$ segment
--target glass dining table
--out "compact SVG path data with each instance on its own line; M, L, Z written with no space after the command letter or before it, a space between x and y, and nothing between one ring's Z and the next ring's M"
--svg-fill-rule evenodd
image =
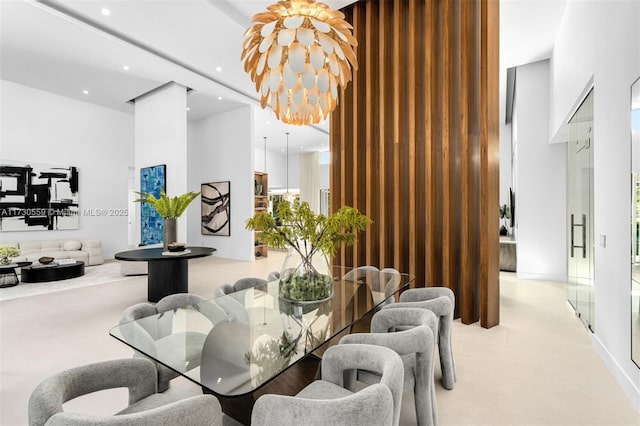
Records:
M248 424L255 399L265 393L293 395L315 379L322 353L342 336L357 329L367 331L371 315L384 304L393 302L402 290L407 289L415 277L396 272L356 269L334 266L332 270L334 286L331 297L320 301L301 302L284 299L278 295L278 281L204 301L198 304L120 324L110 330L110 335L128 345L140 353L164 365L202 387L203 392L213 394L219 399L224 412L244 424Z

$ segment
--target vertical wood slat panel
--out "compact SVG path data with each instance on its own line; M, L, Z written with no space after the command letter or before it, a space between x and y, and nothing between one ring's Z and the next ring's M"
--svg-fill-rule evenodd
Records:
M445 234L445 239L451 242L449 246L449 261L444 266L445 270L450 271L447 286L457 293L461 292L460 271L464 266L463 258L461 258L461 230L462 224L460 210L460 198L462 182L461 145L462 132L461 121L461 78L449 78L450 91L447 106L449 113L449 138L445 142L449 148L449 185L447 195L449 202L449 216L450 226L447 234ZM451 28L449 46L451 76L459 76L461 71L461 0L449 0L450 11L448 21Z
M480 59L480 42L481 38L480 19L480 2L467 3L469 16L469 27L465 32L469 38L468 42L466 67L469 75L467 84L469 96L467 110L469 128L467 132L468 138L469 161L467 167L469 174L468 181L471 188L468 195L469 207L469 215L466 222L469 230L477 230L482 225L478 213L481 209L480 204L481 181L480 176L480 114L473 113L481 108L480 83ZM462 322L468 324L477 321L480 317L480 232L468 232L468 267L464 269L470 273L467 282L474 283L464 287L465 301L462 306L466 311L466 315L461 315Z
M416 168L415 164L416 158L415 150L416 146L416 96L407 97L407 125L408 129L407 136L408 163L403 166L408 167L407 172L409 181L407 199L408 197L408 207L407 212L409 216L407 223L408 227L408 245L403 253L404 257L408 258L408 270L410 274L415 275L417 270L416 265L416 256L417 252L416 241L416 191L417 187L416 182ZM417 60L416 48L417 44L416 39L418 31L414 31L408 30L408 77L407 81L408 87L406 91L415 91L418 95L416 58ZM416 28L416 2L413 1L409 3L409 16L407 28Z
M379 157L379 168L376 174L371 176L377 176L379 184L380 202L378 207L379 209L378 234L380 241L379 245L380 249L379 260L381 266L390 264L387 254L387 248L389 245L385 230L388 223L387 219L388 213L386 198L386 179L383 171L387 169L386 165L385 144L387 130L385 109L387 100L385 87L387 83L385 64L385 53L387 50L386 42L388 30L387 28L388 16L386 12L386 2L380 2L378 6L379 14L379 19L378 23L379 27L378 55L379 65L379 85L380 101L378 110L379 122L379 140L375 141L378 145Z
M436 20L435 24L436 30L433 49L430 53L430 60L434 65L431 86L432 116L433 121L432 144L432 159L428 167L432 169L430 185L431 193L430 197L432 213L429 233L427 238L433 242L432 251L432 264L434 268L433 281L425 285L434 286L441 286L443 282L443 213L445 209L443 205L443 169L442 164L443 160L442 141L442 114L444 102L439 87L446 79L442 72L441 61L443 54L443 26L442 1L436 0L433 12Z
M498 85L499 75L499 53L498 49L499 21L499 2L492 0L481 0L481 60L482 64L481 87L482 119L481 124L481 180L482 184L481 207L481 278L480 319L482 327L489 328L499 324L499 239L493 236L499 234L498 227L499 220L498 216L499 166L499 139L498 132L499 110L499 89Z
M451 225L451 209L449 193L451 186L451 173L450 144L446 142L450 141L450 101L450 90L452 83L450 76L454 75L455 70L452 69L451 58L455 53L451 51L452 25L450 11L451 2L447 0L442 3L442 55L440 75L444 78L440 80L442 106L440 126L441 130L441 137L439 141L441 147L442 181L441 189L443 193L442 202L442 263L441 267L442 273L442 281L439 285L450 288L452 287L451 277L452 273L450 266L451 245L458 243L449 239Z
M366 99L371 99L371 102L365 102L366 114L366 131L365 135L367 156L366 167L366 191L367 195L366 210L374 223L373 227L369 227L369 231L373 231L380 217L377 207L379 203L379 196L375 182L370 176L375 176L379 159L379 146L377 142L379 137L376 131L378 119L378 111L376 107L379 103L378 97L379 91L377 86L378 78L378 67L377 46L378 42L376 29L377 19L377 10L370 6L366 11L366 34L365 39L372 41L365 46L366 52L365 66L367 70L366 75ZM368 238L366 246L366 264L370 265L379 264L379 238Z
M368 195L366 191L366 142L365 138L366 130L366 125L353 126L353 153L354 157L352 173L353 175L353 190L354 194L353 201L351 205L362 211L366 211L366 202ZM355 242L353 248L353 255L354 259L366 259L366 252L367 234L363 233ZM366 123L366 110L365 103L360 102L359 98L354 96L352 100L353 104L354 118L354 122ZM353 22L354 28L362 28L365 32L364 37L366 40L365 9L361 8L355 8L353 16ZM353 79L354 89L354 93L366 93L366 77L367 73L356 73ZM367 60L367 49L365 48L360 50L360 57L364 64Z
M469 49L473 35L470 31L471 12L469 10L472 6L472 2L463 2L461 13L462 26L463 30L461 34L462 56L461 79L464 83L461 89L461 104L469 106L471 97L469 80L473 74L473 70L470 66L472 54ZM461 240L461 259L468 259L472 263L470 244L470 218L472 214L470 196L471 191L469 185L462 185L461 214L462 231ZM463 107L461 112L462 144L461 150L462 182L469 182L471 171L469 167L472 147L469 135L470 131L469 115L471 111ZM460 313L461 321L466 324L473 321L473 306L468 300L472 299L468 286L462 286L457 293L460 299ZM471 268L462 268L460 275L460 282L467 282L471 281L472 272Z
M394 221L399 219L394 214L395 182L394 145L394 119L393 110L389 108L389 103L392 103L394 99L394 80L392 77L394 72L393 61L394 49L393 36L396 32L392 22L393 10L393 2L381 1L384 8L385 18L389 24L386 26L384 57L383 61L384 67L382 78L384 85L386 104L381 106L385 109L381 111L381 117L385 122L385 132L381 139L381 143L384 148L385 168L380 171L384 173L385 191L384 190L387 216L387 220L383 230L387 243L384 249L386 252L386 266L394 266Z
M435 171L432 166L434 157L435 129L436 128L433 97L429 95L434 93L437 86L436 73L437 61L433 61L437 54L438 29L437 25L438 21L437 4L433 2L427 2L425 9L426 35L425 52L425 87L426 93L424 117L426 122L425 133L425 158L424 169L426 183L425 220L426 224L424 237L425 241L425 271L424 286L434 286L437 281L437 266L435 253L437 249L436 238L434 238L433 225L437 216L435 211L434 202L435 197L433 176Z
M401 44L401 37L395 36L402 31L400 16L400 2L395 1L393 4L393 37L392 41L393 57L393 73L391 77L393 82L393 99L392 103L393 119L392 127L393 129L393 174L395 182L400 182L399 165L400 111L401 93L400 78L401 68L403 65L401 62ZM401 221L400 210L400 189L397 185L394 189L393 208L394 217L393 224L393 264L399 267L402 261L400 255L400 225Z
M425 137L427 124L424 116L426 93L425 87L426 76L425 72L426 68L425 48L426 40L424 36L425 32L425 2L415 2L416 7L413 15L413 22L408 26L415 29L414 33L415 45L412 51L415 58L415 99L413 117L414 126L413 131L414 135L410 141L413 145L412 150L414 156L413 169L410 174L414 176L415 187L413 191L414 207L413 223L411 232L415 235L411 248L413 267L410 271L413 275L420 276L420 282L425 283L425 253L426 225L424 220L426 213L426 181L425 173L419 171L424 170L426 141Z
M354 205L376 220L358 246L346 251L340 259L353 265L372 264L381 268L389 266L417 275L416 286L445 285L457 293L457 311L467 324L480 318L483 326L490 327L498 322L497 261L498 223L497 212L497 133L497 72L497 29L489 28L497 18L497 6L493 0L364 0L346 8L347 19L353 23L359 44L360 69L356 73L331 122L331 151L341 153L339 166L332 167L332 183L341 182L340 190L331 189L332 211L345 204Z

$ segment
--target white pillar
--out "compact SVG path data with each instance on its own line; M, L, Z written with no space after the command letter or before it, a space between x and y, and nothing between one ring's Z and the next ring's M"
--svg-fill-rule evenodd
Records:
M140 169L161 164L166 164L166 191L168 196L176 196L192 190L197 192L200 188L187 188L187 117L186 106L187 87L174 82L169 82L140 96L135 99L135 169L136 189L140 189ZM187 232L187 215L183 214L177 221L178 233L177 237L179 242L186 242ZM137 235L140 235L139 207L135 215ZM192 208L198 203L194 202L187 208Z

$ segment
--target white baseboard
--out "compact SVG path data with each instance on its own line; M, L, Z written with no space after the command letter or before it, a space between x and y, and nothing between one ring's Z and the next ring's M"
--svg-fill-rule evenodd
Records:
M593 335L592 344L593 348L599 355L614 378L634 407L640 414L640 388L637 387L632 378L628 376L621 366L602 343L597 335Z

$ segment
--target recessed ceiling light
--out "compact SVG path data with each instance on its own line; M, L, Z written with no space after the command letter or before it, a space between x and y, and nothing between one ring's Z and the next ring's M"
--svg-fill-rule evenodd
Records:
M87 90L83 90L82 93L86 95L90 94L89 93L89 91Z
M105 16L110 16L110 10L107 8L102 8L100 11L101 14Z
M188 107L187 106L186 111L190 111L190 108Z
M222 72L222 67L218 66L214 69L218 72Z
M283 147L282 152L285 152L285 149Z
M130 69L128 65L124 65L123 68L123 70L128 71L130 70L128 69Z
M220 96L218 96L218 100L222 100L223 98Z
M270 123L270 121L266 121L266 124L269 125Z

